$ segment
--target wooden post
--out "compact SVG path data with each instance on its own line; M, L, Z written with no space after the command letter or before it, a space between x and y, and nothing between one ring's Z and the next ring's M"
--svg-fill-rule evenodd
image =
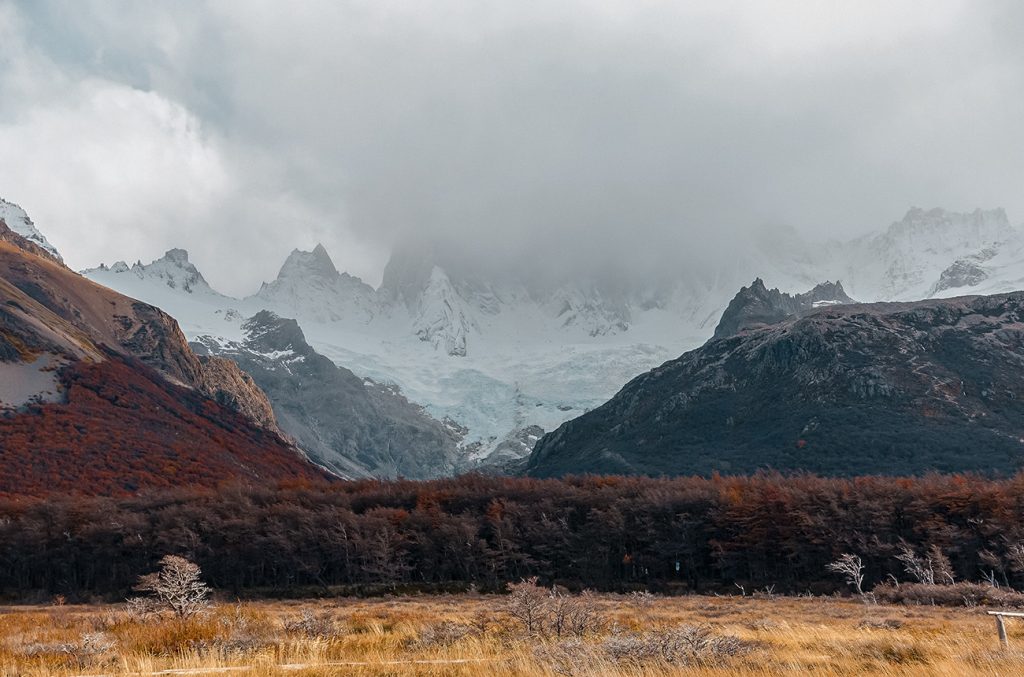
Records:
M1004 617L1013 617L1024 618L1024 612L996 611L988 611L987 613L996 617L997 630L1001 646L1004 648L1009 648L1008 639L1005 626Z
M1007 649L1009 646L1004 621L1002 615L995 615L999 639L1002 647Z

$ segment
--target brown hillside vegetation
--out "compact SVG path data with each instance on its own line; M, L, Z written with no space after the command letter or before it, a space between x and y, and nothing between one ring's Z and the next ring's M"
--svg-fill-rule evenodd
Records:
M191 387L240 411L262 427L277 430L271 407L264 394L230 361L217 358L203 360L193 353L175 320L158 308L125 296L85 278L50 257L37 255L30 242L13 233L0 220L0 303L8 313L0 312L0 338L13 333L29 346L58 352L77 359L103 359L96 354L96 346L139 360L173 382ZM22 316L16 326L6 326L16 321L12 313Z
M254 425L242 415L188 388L172 385L144 365L114 355L99 363L79 362L65 368L60 376L66 388L66 402L32 405L26 413L0 418L0 495L43 495L56 492L108 495L126 494L144 488L187 486L215 486L225 481L267 482L288 479L322 479L326 477L276 434Z
M225 482L275 483L285 480L327 478L279 435L267 397L234 363L219 358L201 359L189 348L175 320L160 310L88 281L0 223L0 379L0 436L0 495L67 493L119 495L145 488L216 485Z

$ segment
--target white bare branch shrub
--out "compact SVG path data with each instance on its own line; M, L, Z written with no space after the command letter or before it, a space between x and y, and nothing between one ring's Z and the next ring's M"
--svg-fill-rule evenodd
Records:
M140 577L134 589L140 592L150 593L148 598L135 598L128 600L127 605L130 612L140 615L146 615L168 610L180 618L187 618L208 609L210 589L201 579L201 571L199 566L183 557L168 555L160 560L161 570Z
M935 575L929 558L918 557L912 548L905 543L901 545L899 552L895 558L903 564L905 572L917 582L928 585L935 585Z
M717 636L704 626L682 626L673 629L642 633L615 635L605 640L602 646L609 658L618 663L642 664L651 662L681 665L712 665L719 664L726 659L747 653L754 648L752 644L731 636Z
M844 577L845 582L853 588L857 594L863 597L864 566L860 556L848 553L844 553L836 560L826 565L827 569Z
M549 593L544 628L548 633L560 638L567 634L580 638L592 633L600 629L602 622L596 598L592 592L584 591L580 594L575 596L557 590L553 590Z
M600 658L594 645L582 642L578 639L571 639L551 644L543 643L537 645L533 651L534 657L540 662L544 664L554 673L563 677L574 677L593 674L594 665Z
M550 605L550 596L547 590L537 584L538 578L533 576L518 583L508 583L507 588L509 593L505 600L504 609L506 613L519 623L527 634L539 634L544 631Z
M629 594L629 603L635 608L640 611L649 611L654 605L656 600L655 595L645 590L643 591L635 591Z
M938 545L933 545L926 551L925 555L919 557L909 545L902 543L899 552L896 557L904 566L906 573L912 577L916 582L928 585L954 585L955 577L951 563L949 559Z
M337 635L333 617L328 611L317 613L307 609L302 611L301 618L286 620L283 625L284 630L289 633L314 638L328 639Z

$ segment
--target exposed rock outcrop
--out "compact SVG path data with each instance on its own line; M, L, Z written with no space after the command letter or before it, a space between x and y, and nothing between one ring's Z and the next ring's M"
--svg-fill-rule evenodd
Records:
M269 397L281 427L316 461L342 475L353 477L387 477L428 478L453 474L459 461L458 438L451 428L432 418L419 406L411 403L394 388L358 377L350 371L338 366L309 346L297 322L263 310L244 323L245 340L227 342L201 336L192 344L197 352L220 356L203 359L218 360L229 358L240 366Z
M606 404L558 428L538 443L528 463L530 474L542 476L591 472L652 474L747 473L766 468L848 475L876 473L896 474L941 471L1014 472L1024 465L1024 292L999 295L916 302L829 306L800 317L713 341L633 380Z
M802 294L792 295L780 292L777 288L769 290L761 279L757 278L749 287L743 287L728 305L714 333L715 339L731 336L743 331L777 323L784 320L800 316L823 306L847 304L855 302L846 293L839 281L820 283L809 291Z

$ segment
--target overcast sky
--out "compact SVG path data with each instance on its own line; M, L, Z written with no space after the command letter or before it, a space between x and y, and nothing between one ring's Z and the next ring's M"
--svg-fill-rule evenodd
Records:
M470 255L532 257L552 265L669 251L692 257L709 240L721 242L781 223L824 238L884 227L913 206L957 209L1004 206L1016 225L1024 218L1024 4L1017 1L682 2L440 1L237 0L154 2L0 0L0 195L23 206L74 268L120 259L148 261L172 246L185 247L216 288L241 295L272 278L289 250L322 241L341 267L376 284L390 248L397 240L424 237L459 243Z

